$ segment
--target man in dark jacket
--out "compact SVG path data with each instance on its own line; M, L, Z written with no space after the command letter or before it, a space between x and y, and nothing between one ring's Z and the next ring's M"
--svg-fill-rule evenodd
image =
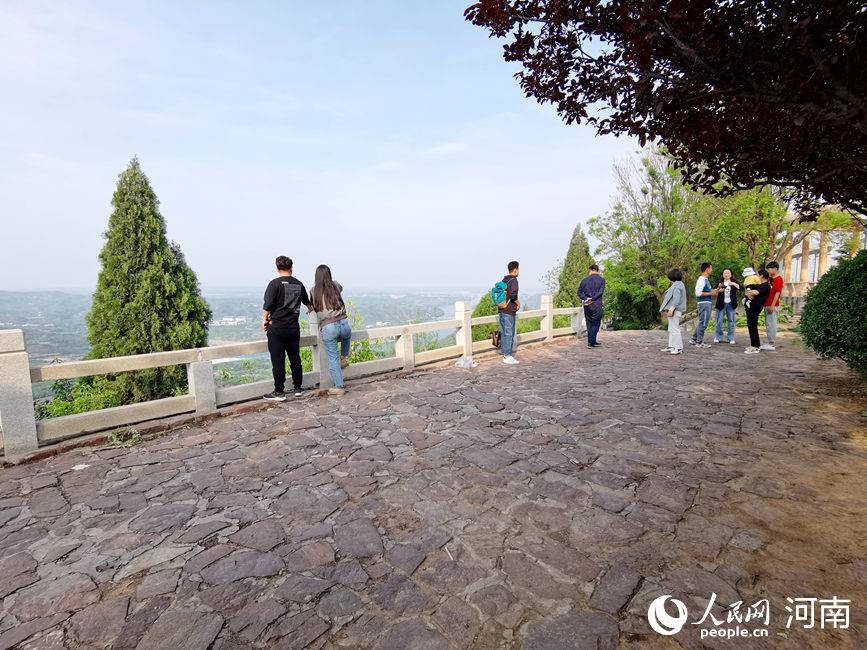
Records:
M503 355L503 363L510 364L516 364L520 363L512 356L516 327L516 315L520 308L520 303L518 299L518 288L519 262L513 260L507 264L509 273L501 280L507 285L506 292L506 306L498 309L501 338L501 351Z
M299 347L300 337L299 315L300 305L312 306L303 283L292 276L293 264L292 260L285 256L279 256L275 260L278 276L269 283L265 291L263 309L263 328L267 333L269 354L271 358L274 383L274 391L262 397L268 401L285 401L286 397L284 392L285 378L285 359L288 354L295 396L302 396L302 366Z
M603 314L603 295L605 287L605 280L599 273L599 267L593 263L589 267L589 275L582 280L577 291L577 295L583 302L585 318L587 325L588 349L601 345L597 342L597 335L600 328Z

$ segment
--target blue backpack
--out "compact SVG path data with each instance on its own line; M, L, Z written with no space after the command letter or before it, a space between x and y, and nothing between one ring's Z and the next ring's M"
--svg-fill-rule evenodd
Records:
M496 283L491 290L491 297L495 305L499 308L505 308L507 305L507 295L506 295L508 284L514 278L511 278L505 282L501 281Z

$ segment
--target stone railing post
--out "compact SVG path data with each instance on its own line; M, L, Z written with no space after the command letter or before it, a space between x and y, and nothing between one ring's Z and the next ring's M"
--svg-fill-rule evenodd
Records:
M570 318L572 328L579 337L584 335L587 330L584 315L583 308L579 307L577 312L572 314Z
M542 316L540 329L545 333L545 340L549 341L553 339L554 322L553 305L553 296L549 296L543 295L541 299L541 309L546 313Z
M456 333L456 345L462 346L462 356L467 357L473 357L472 318L469 301L457 301L455 304L455 319L462 322L458 327Z
M213 365L211 361L199 361L187 364L187 370L189 393L195 397L196 408L195 415L200 416L213 413L217 411L216 398L216 388L213 371Z
M410 370L414 369L414 345L413 334L405 327L403 332L395 338L395 347L396 357L403 360L403 370Z
M38 440L33 404L32 384L30 378L29 356L26 351L23 330L0 330L0 426L3 432L4 453L7 458L13 457L37 450Z
M309 313L309 325L311 332L315 333L317 341L312 351L313 372L319 372L319 389L331 388L334 384L329 371L329 365L327 355L322 340L317 316L315 312Z

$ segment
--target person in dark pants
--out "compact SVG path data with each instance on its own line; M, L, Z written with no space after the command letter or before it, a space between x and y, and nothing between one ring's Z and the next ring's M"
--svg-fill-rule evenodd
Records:
M752 284L745 286L745 295L744 304L746 312L747 323L750 339L750 346L745 349L745 354L758 354L760 351L760 340L758 330L758 319L771 292L771 285L769 282L769 273L764 269L760 269L758 273L760 284Z
M301 303L310 308L312 306L305 288L301 282L292 276L293 264L291 259L285 256L280 256L275 259L278 276L269 283L265 291L263 309L263 328L267 333L269 351L271 359L274 382L274 391L262 397L267 401L285 401L286 397L284 392L285 378L285 359L288 355L295 397L303 395L302 384L302 366L299 347L300 337L299 312Z
M588 349L601 345L597 342L597 335L600 328L603 315L603 303L602 299L605 287L605 280L599 273L599 267L592 263L589 267L589 275L582 280L577 291L578 298L582 300L587 327Z

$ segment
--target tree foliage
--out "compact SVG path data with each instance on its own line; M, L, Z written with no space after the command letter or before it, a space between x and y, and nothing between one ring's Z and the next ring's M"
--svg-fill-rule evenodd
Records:
M558 286L554 298L554 308L576 307L581 305L581 301L577 296L577 291L581 281L588 273L589 266L594 263L586 237L580 225L577 225L573 232L568 250L558 277Z
M605 274L609 289L606 310L618 320L647 325L659 321L658 303L669 283L666 276L671 268L680 268L688 285L696 278L701 261L711 261L719 274L725 268L732 268L736 277L745 266L752 265L758 268L773 259L779 259L818 227L839 227L840 215L834 217L823 214L818 222L796 225L798 233L791 237L793 221L780 197L768 189L755 188L720 197L696 191L688 186L664 150L647 148L638 159L615 164L617 180L617 200L612 211L590 221L590 231L602 243L597 252L606 256Z
M769 2L698 0L589 0L580 3L557 0L479 0L465 11L467 19L510 41L504 46L505 59L524 66L516 75L524 92L543 104L551 103L567 123L589 122L600 133L628 134L664 145L678 160L692 186L718 195L762 185L784 186L812 217L819 199L861 214L867 213L867 49L865 43L867 16L862 0L773 0Z
M843 259L840 264L829 270L807 295L805 308L801 317L800 329L805 343L825 358L840 358L867 380L867 292L867 251L863 250L853 260Z
M78 381L68 380L61 380L53 382L51 389L54 397L46 403L37 405L36 412L37 419L52 418L119 406L122 404L117 385L105 377L82 378Z
M159 211L158 200L141 168L137 158L133 158L125 171L120 174L112 202L114 209L104 235L106 242L99 256L102 267L90 311L87 315L88 340L93 347L87 357L93 359L200 347L206 345L208 322L212 314L200 292L196 275L186 263L179 246L167 241L165 220ZM120 374L115 379L118 396L123 403L152 400L175 394L186 386L185 370L180 365Z
M681 172L673 167L664 152L650 148L637 161L633 159L615 164L617 183L617 200L612 211L589 221L590 231L601 243L596 253L607 258L605 273L608 291L615 293L627 293L634 304L640 304L649 298L660 300L668 284L667 273L672 268L681 268L686 276L696 263L700 252L707 245L712 225L712 214L702 202L700 195L684 185Z
M485 316L498 315L498 310L489 293L485 293L474 308L470 318L476 318ZM481 325L472 325L472 335L473 341L489 340L491 333L499 329L498 323Z
M470 318L476 318L484 316L498 315L498 309L489 293L485 293L474 308ZM472 325L472 335L473 341L489 340L491 333L499 329L498 321L490 324L478 325ZM516 335L533 331L538 331L541 326L541 318L534 318L516 319ZM525 311L526 306L522 306Z

